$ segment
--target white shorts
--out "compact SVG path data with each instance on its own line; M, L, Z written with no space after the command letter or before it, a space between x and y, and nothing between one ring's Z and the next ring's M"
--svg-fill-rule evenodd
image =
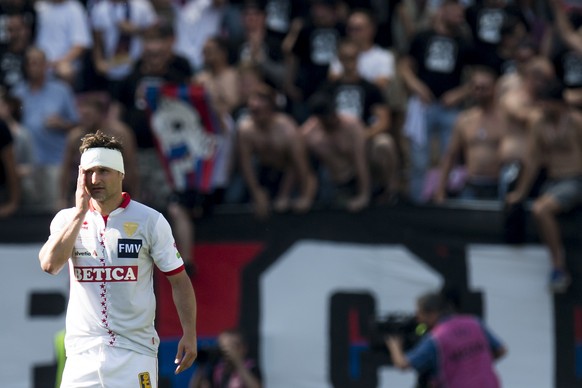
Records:
M104 345L99 345L85 352L68 356L63 373L61 388L157 388L158 372L158 365L157 358L126 349Z

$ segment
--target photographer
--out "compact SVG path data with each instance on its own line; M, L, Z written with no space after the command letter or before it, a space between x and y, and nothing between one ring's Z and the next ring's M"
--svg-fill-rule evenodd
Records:
M449 303L442 295L435 293L429 293L419 298L417 302L417 318L420 323L426 325L429 331L416 346L404 354L401 337L395 336L388 336L386 341L394 366L401 369L413 368L420 374L428 374L430 382L428 386L433 387L464 388L468 387L477 388L498 388L500 384L494 370L494 361L506 354L506 348L483 324L480 320L472 316L455 314Z
M247 346L246 341L242 333L237 330L228 330L221 333L218 338L218 349L214 352L210 351L209 357L206 362L198 367L194 375L190 384L190 388L262 388L261 374L256 362L247 357Z

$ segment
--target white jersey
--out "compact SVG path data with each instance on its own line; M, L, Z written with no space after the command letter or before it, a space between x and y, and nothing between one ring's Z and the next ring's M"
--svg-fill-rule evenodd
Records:
M100 213L91 208L86 215L69 261L70 283L70 296L67 310L65 343L67 354L77 354L100 344L129 349L147 355L157 355L159 340L154 324L156 303L153 288L154 263L165 275L172 275L184 270L183 260L177 250L169 223L159 212L131 199L124 192L124 200L121 206L109 214L106 222ZM51 223L51 238L71 222L76 210L71 208L59 211Z

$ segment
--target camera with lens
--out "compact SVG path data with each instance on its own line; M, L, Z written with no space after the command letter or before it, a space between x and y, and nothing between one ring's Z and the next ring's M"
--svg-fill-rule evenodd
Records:
M370 329L370 339L369 344L372 349L386 351L385 339L389 336L396 336L402 338L403 349L407 350L415 346L426 331L426 326L418 322L414 314L404 313L391 313L381 318L373 320Z

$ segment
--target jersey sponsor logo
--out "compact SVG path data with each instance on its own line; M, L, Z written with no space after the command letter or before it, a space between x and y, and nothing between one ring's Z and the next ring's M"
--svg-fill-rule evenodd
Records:
M75 266L74 270L75 278L78 282L132 282L137 281L138 275L138 266L100 266L96 267L88 266Z
M139 225L138 223L132 222L125 222L123 225L123 229L125 233L128 237L132 237L135 233L136 232Z
M118 239L118 258L137 258L140 250L142 246L142 239Z
M138 375L139 385L140 388L152 388L150 376L149 372L143 372Z
M73 257L75 258L88 257L92 257L92 253L85 249L81 249L75 248L73 251Z

